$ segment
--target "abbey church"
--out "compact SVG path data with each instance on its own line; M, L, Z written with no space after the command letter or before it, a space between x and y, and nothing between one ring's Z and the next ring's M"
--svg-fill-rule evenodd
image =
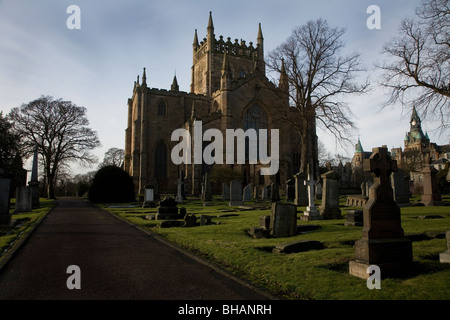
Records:
M176 182L178 178L185 181L185 191L191 194L200 194L203 175L212 169L211 165L199 164L174 164L171 159L172 149L180 142L171 140L172 132L177 129L185 129L193 133L193 121L201 121L203 131L212 128L218 129L225 135L226 129L257 129L279 129L279 170L275 176L261 175L261 168L268 165L248 161L244 164L213 164L212 166L227 166L241 173L243 178L243 185L250 183L254 186L264 186L274 181L283 183L299 170L299 160L300 140L294 129L290 127L282 117L295 117L295 112L289 106L289 84L282 65L278 86L270 82L266 76L264 54L264 41L261 26L256 30L256 43L227 39L222 36L216 37L211 12L210 14L205 37L201 42L195 29L192 52L193 57L190 92L179 91L176 75L169 90L151 88L147 87L147 76L145 67L141 78L135 82L132 96L128 101L128 121L125 133L125 154L124 169L133 177L137 192L143 193L145 185L158 183L160 193L169 193L176 192ZM204 149L208 142L202 141Z

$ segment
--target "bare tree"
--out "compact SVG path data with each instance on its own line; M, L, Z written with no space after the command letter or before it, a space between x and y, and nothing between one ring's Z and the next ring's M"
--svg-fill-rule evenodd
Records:
M109 165L113 165L119 167L121 167L123 163L124 155L124 151L123 149L115 148L109 148L105 154L104 159L102 163L99 166L99 168Z
M288 110L284 117L298 132L302 139L301 150L300 172L306 172L306 165L310 163L310 172L317 177L318 173L318 153L316 129L317 125L333 134L340 143L350 142L348 135L357 127L351 119L352 114L344 98L348 95L365 93L369 85L367 80L358 83L355 79L358 72L365 71L360 61L360 56L357 52L346 56L341 54L344 44L342 37L345 33L344 29L330 27L326 20L318 19L296 28L288 39L269 55L268 65L271 70L281 73L281 77L285 74L289 84L289 95L290 103L296 112L297 117L288 116Z
M439 120L442 133L450 126L450 34L450 10L448 0L424 0L416 10L417 19L404 19L401 23L399 30L399 35L383 46L383 52L390 59L377 66L385 72L380 84L390 90L390 97L385 106L398 102L405 108L412 109L414 105L424 119L428 116L432 120Z
M36 144L43 163L47 186L47 194L48 198L55 198L55 187L57 176L71 162L75 161L81 164L92 164L98 161L89 151L101 145L96 132L88 127L89 122L86 116L86 108L77 106L71 102L60 99L56 100L49 96L41 96L40 98L18 107L12 109L9 116L14 123L14 129L23 139L23 152L30 154Z

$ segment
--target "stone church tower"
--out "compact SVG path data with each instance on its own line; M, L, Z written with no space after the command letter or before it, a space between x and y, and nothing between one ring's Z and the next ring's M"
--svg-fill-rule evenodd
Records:
M289 87L286 74L282 72L277 86L268 80L265 73L264 42L261 25L258 29L256 43L227 39L222 36L216 37L211 13L210 13L206 36L200 43L195 29L193 44L193 59L190 92L181 92L175 75L170 90L150 88L147 85L147 76L145 67L141 80L137 79L134 85L132 96L128 101L128 122L125 134L125 154L124 169L133 177L137 191L142 194L146 185L158 182L160 193L176 193L176 180L181 177L186 183L185 188L187 192L195 195L200 193L203 174L211 170L211 166L204 164L187 164L175 165L171 160L171 150L180 142L171 140L172 131L180 128L188 130L195 144L193 121L202 121L202 131L212 128L220 130L225 138L226 129L268 129L269 135L272 129L279 129L279 172L274 176L260 175L260 169L266 165L260 164L213 164L213 166L227 166L243 174L243 185L250 183L254 186L263 186L275 181L283 183L298 171L299 137L282 117L295 117L295 113L289 106ZM208 145L208 141L202 141L203 149ZM226 153L224 141L224 154Z

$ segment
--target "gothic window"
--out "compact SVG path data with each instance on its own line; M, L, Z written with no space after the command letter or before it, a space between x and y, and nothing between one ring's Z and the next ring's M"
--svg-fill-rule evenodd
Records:
M255 143L257 147L257 155L259 155L259 129L268 129L268 118L266 112L257 104L255 104L249 108L248 108L244 115L244 130L246 131L249 129L255 129L257 136L257 141L252 143ZM249 141L246 137L246 145L245 149L246 153L246 158L248 161L249 155ZM269 140L269 137L266 138Z
M166 114L166 106L163 100L162 99L158 107L158 116L165 116Z
M154 174L155 178L166 178L167 176L167 148L164 142L160 141L157 145L155 150L154 169Z

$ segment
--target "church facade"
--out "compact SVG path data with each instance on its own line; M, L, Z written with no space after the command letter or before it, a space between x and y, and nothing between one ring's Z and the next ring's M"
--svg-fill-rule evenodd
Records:
M194 34L190 92L180 91L175 75L170 90L149 88L147 84L147 76L145 68L141 80L137 79L134 85L132 96L128 101L128 120L125 132L125 148L124 169L133 177L137 192L143 193L146 185L158 183L160 193L169 193L176 192L176 181L179 177L185 181L185 190L192 194L199 194L204 173L211 171L212 166L227 166L241 173L244 185L250 183L254 186L264 186L274 181L283 183L299 170L299 161L300 139L294 129L289 126L283 117L294 117L295 113L289 106L289 87L286 74L282 72L277 86L266 78L264 54L264 41L260 24L258 30L256 43L227 39L215 37L212 16L210 12L206 37L199 43L197 29ZM194 141L194 122L201 121L203 132L209 129L219 129L225 138L226 129L260 130L265 128L270 133L272 129L279 129L279 168L277 174L273 176L261 175L261 169L268 165L249 161L243 164L216 164L210 165L194 163L188 164L184 163L176 165L171 159L171 151L180 142L170 140L175 129L187 129ZM208 141L201 141L202 149L208 145ZM269 144L268 153L273 148Z

